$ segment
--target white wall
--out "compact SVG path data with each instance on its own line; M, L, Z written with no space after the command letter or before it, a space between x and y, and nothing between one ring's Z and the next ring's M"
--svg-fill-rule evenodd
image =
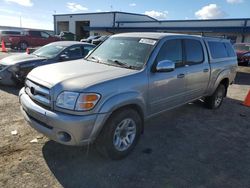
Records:
M75 33L75 22L78 21L90 21L90 27L113 27L114 17L114 13L110 12L111 13L101 13L91 14L65 15L57 15L55 16L55 20L56 22L63 21L69 21L69 31L73 33ZM117 11L116 16L116 21L152 21L153 19L147 16L143 15L130 14L122 13L118 13Z
M56 22L61 21L69 21L69 31L73 33L75 33L75 22L78 21L90 21L90 27L112 27L113 25L113 14L111 13L107 13L103 14L91 14L73 15L61 15L55 16L55 20Z
M128 14L121 13L116 13L116 22L119 21L153 21L155 20L145 15Z

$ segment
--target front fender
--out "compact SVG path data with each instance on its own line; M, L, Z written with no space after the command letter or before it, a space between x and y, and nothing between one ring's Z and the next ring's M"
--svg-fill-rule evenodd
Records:
M145 117L146 111L146 104L144 99L142 95L137 92L127 92L125 93L121 93L114 95L111 97L105 100L105 101L101 106L99 112L100 113L111 113L116 110L122 107L129 105L137 105L140 109L143 114L144 118Z

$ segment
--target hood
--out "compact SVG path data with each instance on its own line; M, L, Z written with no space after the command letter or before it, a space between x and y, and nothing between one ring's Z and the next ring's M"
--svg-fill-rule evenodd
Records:
M41 83L48 87L51 87L55 85L60 83L64 88L77 89L82 89L95 84L112 79L120 77L137 72L139 70L135 70L118 67L97 63L87 61L82 59L78 60L61 63L48 65L39 67L34 69L28 74L27 78L39 83Z
M22 53L24 54L12 55L10 56L2 59L1 61L0 59L0 64L5 65L14 65L20 63L24 63L30 61L39 61L46 60L46 58L42 57L38 57L32 54Z

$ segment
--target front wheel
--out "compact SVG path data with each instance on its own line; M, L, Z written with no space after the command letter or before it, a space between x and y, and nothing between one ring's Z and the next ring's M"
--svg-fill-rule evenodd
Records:
M212 95L205 98L205 104L207 108L212 109L218 109L221 105L226 94L226 87L222 84L220 84Z
M97 147L100 152L109 158L116 160L121 159L125 157L133 150L137 143L139 139L140 135L142 131L142 122L141 118L137 112L135 110L131 109L123 109L125 110L118 111L114 113L111 117L106 123L98 139L97 140Z

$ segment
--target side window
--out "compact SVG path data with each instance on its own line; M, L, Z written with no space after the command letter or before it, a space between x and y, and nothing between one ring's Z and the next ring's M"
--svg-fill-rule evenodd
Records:
M41 37L41 35L40 31L29 31L30 35L33 37Z
M227 51L225 46L224 43L220 42L209 41L208 43L209 49L211 53L212 58L215 59L220 58L224 58L228 57Z
M236 55L234 50L232 46L229 42L225 42L224 44L225 46L229 57L235 57Z
M190 39L185 39L184 42L185 56L185 60L186 64L190 65L199 64L203 62L204 61L204 57L203 48L200 42L201 41Z
M161 48L159 53L157 57L157 62L164 60L170 60L176 63L176 67L180 67L183 66L183 62L182 45L182 41L179 39L173 39L175 40L170 40L166 41L166 42Z
M49 34L45 32L41 32L41 37L44 38L49 38L50 35Z
M93 47L91 46L82 46L82 55L84 58L87 54L88 56L88 54L92 49L93 51Z
M80 46L73 46L75 47L70 47L69 49L64 52L64 54L65 54L70 58L68 59L72 59L81 58L82 57L82 53L81 48Z

